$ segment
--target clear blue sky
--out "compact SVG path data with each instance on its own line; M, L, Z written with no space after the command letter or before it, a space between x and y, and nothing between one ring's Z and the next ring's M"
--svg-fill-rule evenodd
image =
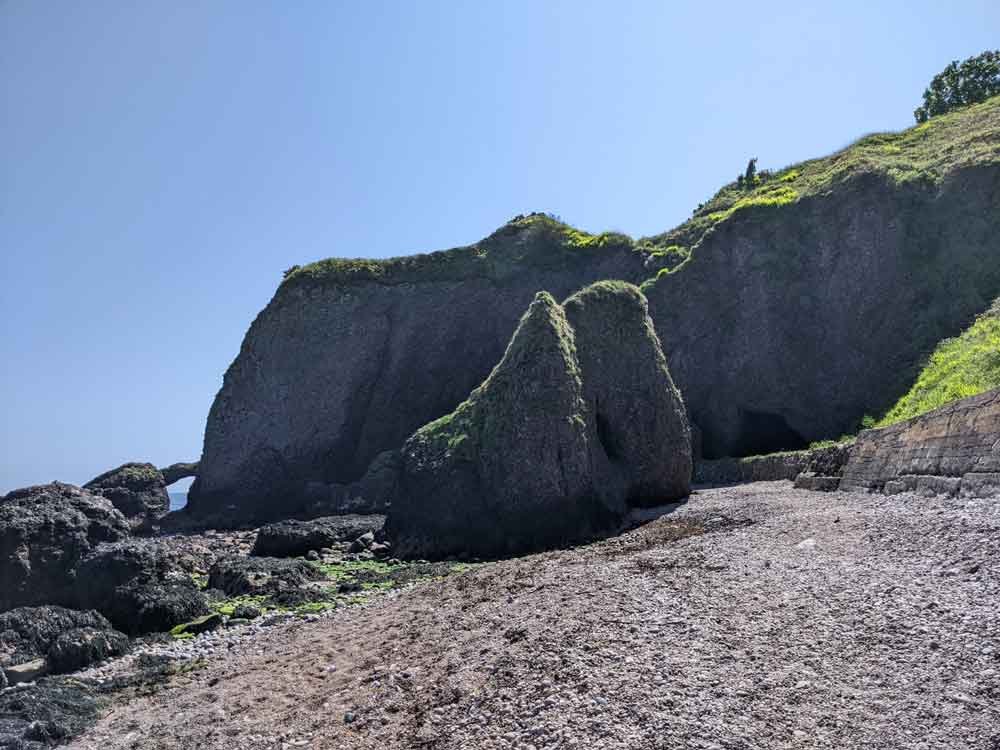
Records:
M1000 3L923 1L810 3L536 2L79 2L0 0L0 406L0 491L54 479L80 483L128 459L166 463L198 457L208 408L252 318L266 304L287 266L333 255L380 257L449 247L478 240L519 212L547 210L586 230L651 234L674 226L756 155L765 168L827 153L867 132L907 127L925 85L948 61L1000 46Z

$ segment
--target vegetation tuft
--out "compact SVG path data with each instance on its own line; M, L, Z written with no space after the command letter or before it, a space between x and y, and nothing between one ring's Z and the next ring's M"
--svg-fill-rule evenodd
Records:
M934 351L912 387L874 426L882 427L920 415L953 401L1000 387L1000 300L997 300L989 311L983 314L960 336L942 341Z

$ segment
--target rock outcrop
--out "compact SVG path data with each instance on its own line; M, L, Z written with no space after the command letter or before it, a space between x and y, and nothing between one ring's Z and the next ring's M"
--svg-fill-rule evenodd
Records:
M995 154L1000 132L1000 99L966 112L906 132L868 138L831 157L801 164L750 193L728 186L690 221L666 235L638 243L614 236L603 242L541 217L516 220L479 244L437 254L390 261L325 261L293 271L253 324L209 414L199 477L190 494L191 512L286 518L325 498L324 514L343 511L344 487L365 477L376 456L391 456L418 427L454 410L499 359L522 311L538 289L550 289L558 299L601 277L642 282L656 329L667 345L669 368L701 433L706 459L800 449L812 442L854 432L864 415L882 413L907 390L927 353L942 339L958 334L1000 294L1000 168ZM674 254L688 259L660 275L651 263Z
M543 549L578 541L616 528L629 506L663 503L686 495L691 477L690 432L681 398L672 382L642 294L633 286L603 281L577 293L560 307L549 293L539 293L522 318L500 362L486 380L454 412L421 428L404 444L400 489L390 509L386 529L396 555L415 557L492 557Z
M78 607L99 609L118 629L130 634L168 631L175 625L208 613L207 600L188 575L182 571L164 546L148 541L135 540L100 546L77 565L75 602Z
M154 522L169 511L169 496L166 490L167 483L159 470L153 464L132 462L122 465L95 478L85 484L84 489L108 498L117 509L135 526Z
M266 525L259 530L250 554L254 556L269 557L292 557L304 555L309 551L318 550L347 542L352 542L364 534L380 531L385 523L385 515L349 515L325 517L307 521L292 520Z
M107 619L95 611L78 611L55 606L17 608L0 615L0 671L6 671L19 665L44 660L43 672L60 673L71 672L103 659L125 653L129 646L129 639L123 634L113 629Z
M159 470L163 478L165 485L169 486L182 479L197 476L199 468L199 462L180 462L172 464Z
M107 499L71 485L56 483L14 490L0 499L0 611L20 606L73 603L75 599L76 569L78 563L101 543L122 540L130 534L126 518Z
M265 521L296 516L315 505L315 516L340 512L381 512L397 468L391 465L401 444L419 427L453 410L489 373L501 356L521 314L539 289L547 289L560 298L604 277L639 282L656 270L625 236L590 237L543 216L512 222L478 244L441 253L387 261L326 261L290 273L266 309L255 319L210 411L198 477L190 491L187 512L195 516L221 512Z
M881 491L890 494L907 491L935 494L959 494L975 496L1000 495L1000 388L952 403L923 415L884 428L864 431L858 437L843 473L839 489Z

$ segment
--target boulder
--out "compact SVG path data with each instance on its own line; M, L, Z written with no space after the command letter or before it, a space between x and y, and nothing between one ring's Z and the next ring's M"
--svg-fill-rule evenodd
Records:
M56 483L15 490L0 499L0 611L15 607L42 604L73 604L75 600L75 568L79 561L101 543L122 540L130 534L126 518L107 499L71 485Z
M163 478L165 485L169 486L182 479L197 476L199 466L199 462L178 462L158 470Z
M209 571L208 587L214 589L219 589L229 596L254 595L275 595L292 590L311 589L313 584L326 581L326 576L313 565L302 560L259 557L248 557L230 556L218 560Z
M94 692L76 680L56 677L44 679L35 684L19 686L0 692L0 748L9 748L13 750L42 750L66 742L93 724L98 718L100 703Z
M188 575L179 567L166 546L147 540L131 540L101 546L79 563L76 573L78 606L95 608L107 616L115 626L129 634L168 631L177 624L189 621L208 612L207 600Z
M0 668L5 669L39 659L49 658L49 669L56 672L73 670L114 653L123 653L128 646L128 638L113 630L109 621L95 610L79 611L57 606L46 605L37 607L22 607L0 614ZM92 648L90 661L77 657L78 666L65 667L69 659L63 657L73 649L73 642L94 641L102 640L107 646L106 653L100 656L98 647ZM86 649L77 649L81 656L86 656Z
M47 653L48 668L54 673L64 673L78 670L105 659L126 653L130 645L129 638L124 634L110 628L80 627L61 633L52 643Z
M209 612L206 597L191 581L170 583L133 581L114 590L113 596L107 603L104 612L116 626L125 632L133 635L168 631L178 624L190 621Z
M84 485L84 489L108 498L117 509L135 526L151 523L169 512L169 498L164 477L156 467L148 463L126 463L91 480Z
M250 554L254 556L269 557L291 557L303 555L310 551L317 551L332 545L352 541L364 533L378 531L384 526L385 516L379 515L352 515L326 517L307 521L293 520L266 525L260 529Z
M385 528L395 554L408 557L495 557L564 545L617 529L629 506L665 503L687 495L691 474L690 430L681 398L671 379L640 290L624 283L600 282L573 296L560 307L549 293L539 293L524 315L497 367L457 410L419 429L403 446L404 468Z

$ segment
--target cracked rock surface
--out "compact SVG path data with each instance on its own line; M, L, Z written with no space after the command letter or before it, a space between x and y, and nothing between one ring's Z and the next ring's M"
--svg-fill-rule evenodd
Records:
M106 750L117 748L486 748L1000 748L1000 504L995 500L809 492L775 482L697 491L684 506L620 537L589 546L495 563L386 597L370 607L338 611L328 618L269 627L247 646L209 658L203 667L175 677L167 688L116 707L70 747Z

